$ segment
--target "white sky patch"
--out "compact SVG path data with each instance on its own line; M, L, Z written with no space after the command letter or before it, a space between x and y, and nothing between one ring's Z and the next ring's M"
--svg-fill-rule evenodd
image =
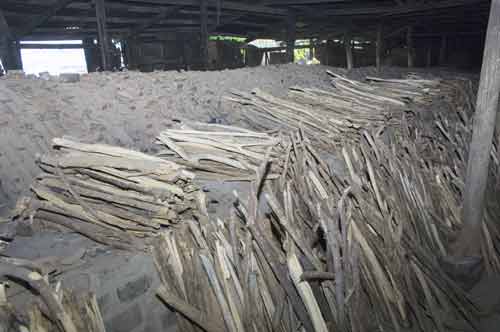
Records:
M24 44L40 44L47 45L62 44L82 45L82 40L66 40L60 41L62 40L58 40L54 41L22 41L19 43Z
M85 57L83 49L21 49L21 53L23 64L23 69L26 74L33 74L37 75L42 72L48 72L52 75L58 75L62 73L87 73ZM42 42L35 42L38 44Z

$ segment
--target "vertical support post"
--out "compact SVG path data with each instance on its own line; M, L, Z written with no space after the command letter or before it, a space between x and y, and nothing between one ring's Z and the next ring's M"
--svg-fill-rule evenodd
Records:
M4 15L0 9L0 57L2 61L5 71L12 70L22 70L22 61L20 51L20 44L18 40L14 40L11 32Z
M439 58L439 65L441 66L445 65L447 53L447 37L446 35L442 35L441 40L441 44Z
M406 39L407 45L407 51L408 63L408 67L410 68L414 67L414 57L413 38L413 27L409 26L407 29Z
M84 51L85 60L86 62L87 72L93 72L96 70L96 66L94 58L94 51L93 53L94 43L93 38L87 38L83 39L82 44Z
M104 0L95 0L95 4L97 23L98 37L98 41L100 48L101 54L102 70L110 70L110 61L109 42L107 30L106 19L106 12Z
M286 54L287 62L289 63L293 63L295 59L294 56L295 45L296 37L296 16L294 12L293 11L289 11L287 18L286 42Z
M427 45L426 54L426 67L429 68L431 67L432 61L432 42L431 42Z
M378 72L380 72L382 64L383 41L383 35L382 37L383 30L383 26L380 22L377 26L377 31L376 50L376 67Z
M313 61L314 59L314 49L315 51L314 44L314 40L311 38L309 41L310 45L309 46L309 57L310 59L308 60Z
M208 69L209 64L208 43L209 36L208 35L208 0L200 0L200 51L202 63L204 69Z
M486 188L487 184L490 155L496 120L500 89L500 45L500 0L492 0L484 50L481 74L473 123L472 139L470 144L465 185L463 216L464 227L457 245L462 256L473 256L479 254L481 242L481 227L484 213Z
M344 34L344 45L346 53L346 57L347 69L350 70L353 68L353 59L352 40L352 36L350 31L349 31Z

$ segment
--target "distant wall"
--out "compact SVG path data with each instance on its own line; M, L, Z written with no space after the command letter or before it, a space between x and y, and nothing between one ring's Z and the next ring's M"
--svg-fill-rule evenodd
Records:
M191 70L204 69L203 63L200 53L200 41L198 33L166 33L153 40L144 40L130 39L125 42L124 51L126 64L129 69L148 72L158 70L193 69ZM228 68L236 68L244 66L244 58L242 53L238 44L230 41L209 41L209 69L217 70Z

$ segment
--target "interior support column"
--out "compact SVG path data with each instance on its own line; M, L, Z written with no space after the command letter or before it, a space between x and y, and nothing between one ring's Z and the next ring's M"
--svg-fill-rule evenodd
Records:
M380 72L382 64L383 43L383 35L382 37L383 31L383 27L382 23L379 23L377 27L377 31L376 50L376 67L378 72Z
M432 61L432 42L429 42L428 46L427 44L426 55L426 67L429 68L431 67Z
M492 0L484 50L481 74L473 122L472 140L470 144L464 194L463 215L464 228L457 244L460 254L464 256L474 256L479 254L481 243L481 229L484 213L490 155L496 120L500 88L500 44L500 0Z
M295 59L294 56L295 45L296 37L296 16L294 12L290 11L287 18L286 44L286 53L287 63L293 63Z
M202 63L204 69L208 69L209 65L208 42L209 37L208 34L208 0L200 0L200 51Z
M98 40L100 48L101 55L102 69L106 71L106 70L110 70L110 59L109 42L106 23L106 11L105 7L104 0L95 0L95 5L97 22L98 34Z
M344 34L344 44L346 55L347 70L351 70L353 67L353 59L352 40L352 36L350 31L349 31Z
M439 65L441 66L445 65L446 60L447 42L447 36L445 35L444 34L441 38L441 44L439 58Z
M407 46L408 67L410 68L414 67L414 56L413 37L413 27L409 26L407 30L406 38Z

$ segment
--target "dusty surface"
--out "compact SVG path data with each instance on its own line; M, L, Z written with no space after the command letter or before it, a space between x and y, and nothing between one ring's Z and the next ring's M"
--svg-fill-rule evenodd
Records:
M66 135L88 142L103 142L148 152L153 146L154 137L174 119L227 123L231 121L228 116L235 111L234 106L221 100L232 89L249 90L258 87L277 95L284 95L288 87L298 85L325 88L329 87L329 77L325 74L326 66L313 66L284 65L212 72L164 72L148 73L128 72L85 75L78 83L63 83L51 81L24 79L0 79L0 211L3 204L5 210L30 184L32 179L38 172L35 162L36 154L49 152L51 138Z

